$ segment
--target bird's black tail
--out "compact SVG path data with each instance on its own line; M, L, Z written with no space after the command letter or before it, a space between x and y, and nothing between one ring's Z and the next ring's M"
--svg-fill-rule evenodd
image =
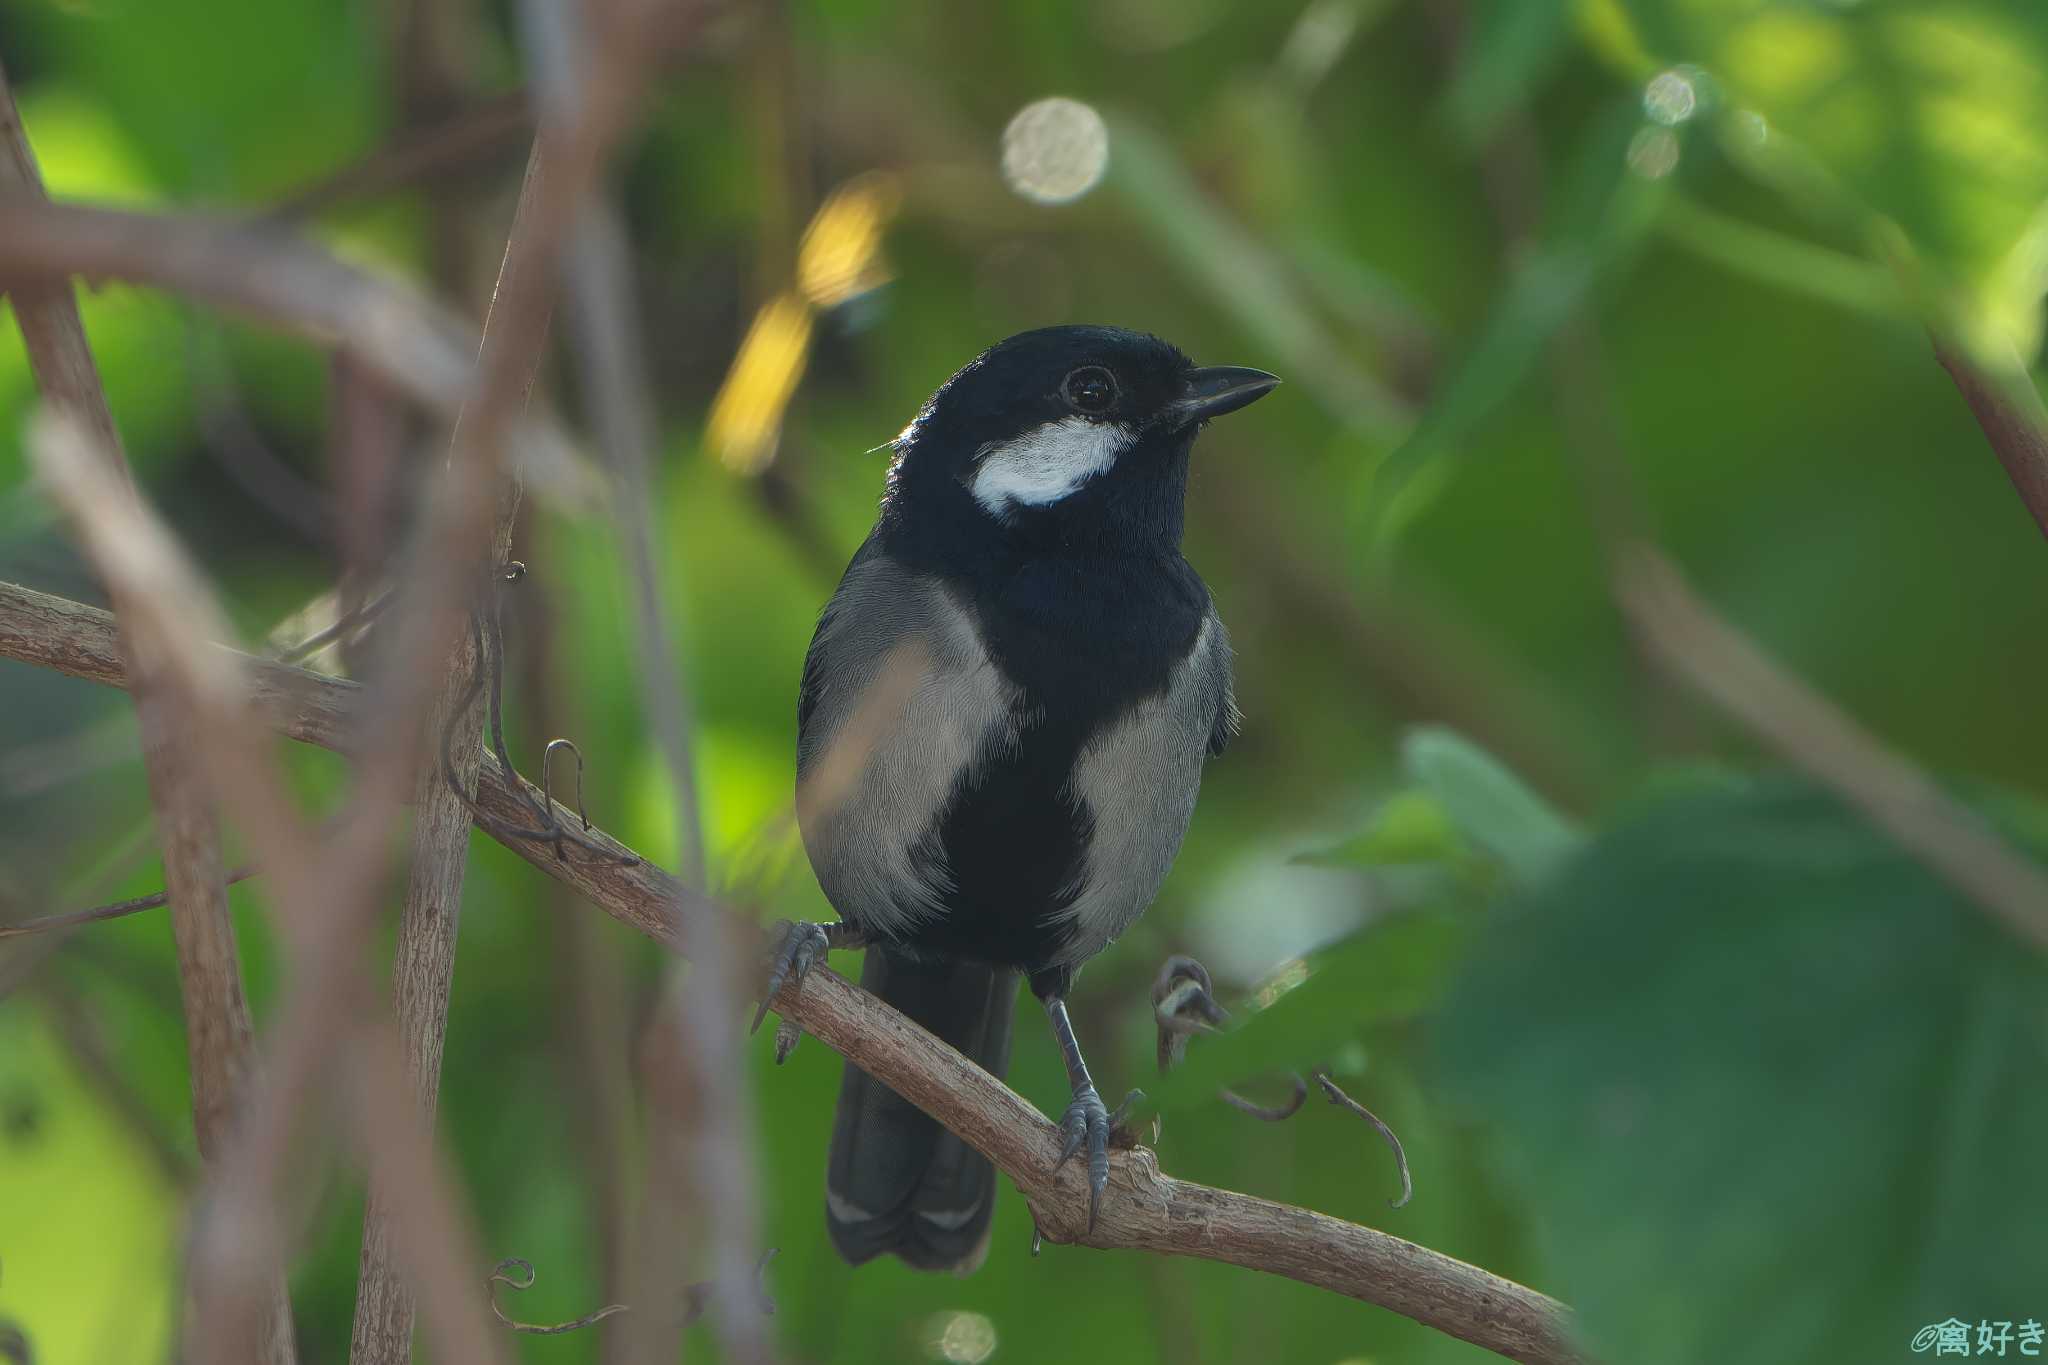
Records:
M916 1268L970 1273L985 1257L995 1197L995 1173L991 1163L903 1098L847 1062L838 1102L827 1174L827 1221L833 1244L855 1266L883 1253L894 1253ZM969 963L920 961L878 944L865 951L860 984L999 1078L1007 1068L1017 977L1010 970Z

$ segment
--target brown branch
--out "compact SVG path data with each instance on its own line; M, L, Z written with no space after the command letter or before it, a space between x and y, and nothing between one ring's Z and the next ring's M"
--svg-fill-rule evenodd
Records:
M195 1132L201 1155L219 1176L230 1125L246 1091L254 1056L253 1031L229 909L216 812L192 748L190 709L160 660L124 629L120 644L137 682L133 693L143 745L143 763L162 855L186 1029ZM68 280L17 284L12 291L14 312L44 399L92 433L92 446L107 465L114 496L135 497L122 446ZM4 71L0 72L0 194L17 203L43 200L43 185ZM269 1365L293 1365L296 1355L287 1290L282 1273L273 1273L264 1287L260 1320L244 1348ZM134 605L118 584L110 584L119 618L124 620Z
M123 917L150 910L162 908L172 901L168 890L86 909L59 913L21 921L0 924L0 939L38 934ZM254 876L254 868L242 866L224 875L225 885L232 885Z
M628 1167L628 1122L635 1109L628 1061L635 990L626 973L625 945L594 917L581 912L574 890L552 879L546 885L549 929L559 970L549 974L565 1045L558 1053L561 1078L589 1196L589 1237L599 1252L598 1281L607 1300L624 1298L627 1277L638 1265L626 1233L636 1201ZM545 581L535 578L518 596L526 737L538 747L537 737L578 733L583 729L558 675L556 606ZM515 541L515 553L533 537L531 512ZM615 1341L606 1342L604 1361L620 1361Z
M29 445L40 473L118 599L128 602L137 648L159 662L192 709L196 747L214 786L247 834L274 883L271 899L293 979L271 1057L235 1125L225 1166L235 1178L210 1173L191 1241L194 1358L242 1358L263 1317L262 1285L283 1261L283 1241L276 1210L295 1131L322 1093L315 1084L329 1055L340 1052L346 1116L366 1162L372 1152L408 1193L400 1220L409 1266L428 1289L436 1358L465 1363L495 1360L499 1351L487 1318L464 1287L476 1258L423 1124L407 1099L396 1031L367 1011L368 983L360 962L387 835L374 752L353 807L334 829L316 832L300 818L263 736L249 728L239 656L204 644L231 635L221 608L166 529L139 498L124 493L85 429L52 413L33 424Z
M94 1015L69 985L50 975L37 982L38 993L50 1009L55 1035L89 1085L97 1089L104 1102L148 1151L158 1170L173 1190L185 1191L195 1178L190 1159L158 1116L156 1108L139 1091L113 1055Z
M476 331L402 283L344 263L322 249L285 232L239 220L192 214L141 213L0 196L0 286L17 291L23 282L74 275L91 280L112 279L161 288L248 316L323 346L336 348L363 370L447 420L453 420L468 400L479 342ZM588 497L588 478L568 439L553 421L536 418L515 425L507 436L523 472L570 497Z
M483 713L468 685L481 670L500 665L475 647L472 635L464 632L442 668L440 689L430 708L426 734L446 737L456 759L450 773L434 762L420 763L415 780L412 848L406 896L392 960L393 996L410 1086L429 1130L434 1123L455 962L457 929L472 821L462 793L474 787L483 733ZM366 1204L350 1358L357 1365L402 1365L411 1358L416 1302L395 1255L392 1203L403 1193L389 1186L373 1167ZM541 182L537 147L530 161L501 267L497 293L504 294L513 271L537 269L537 262L518 253L523 229ZM502 481L487 559L492 567L506 560L518 503L517 480ZM526 355L520 402L531 389L543 350L535 343ZM482 332L488 347L493 328L488 315Z
M651 1083L649 1177L627 1298L648 1303L662 1286L677 1283L685 1256L699 1248L710 1270L708 1309L722 1358L737 1362L766 1361L772 1352L753 1297L759 1214L751 1136L753 1117L735 984L745 979L748 956L711 917L681 916L681 940L694 968L686 985L675 972L650 1026L676 1034L647 1050ZM568 313L584 396L610 470L620 559L632 592L642 703L675 796L682 877L702 886L704 861L687 691L655 563L651 455L657 444L624 223L610 194L599 192L585 210L567 250ZM574 108L588 100L593 84L619 80L619 69L645 59L618 47L631 30L614 20L579 33L578 6L531 2L524 7L533 80L546 105ZM676 1347L670 1326L651 1313L624 1324L623 1361L672 1359ZM597 20L601 10L582 6L581 13ZM589 60L576 58L596 40Z
M1832 790L2021 939L2048 949L2048 873L1995 836L1977 817L1906 758L1889 749L1821 695L1789 673L1697 596L1675 565L1659 551L1642 544L1625 551L1615 587L1626 616L1662 666L1790 762Z
M549 177L519 240L522 268L507 271L473 377L459 350L459 370L447 369L446 325L420 327L423 306L296 243L235 227L174 220L146 243L133 238L137 218L73 215L79 235L98 233L108 271L173 283L181 274L209 297L282 307L283 320L302 327L317 319L388 380L461 410L448 470L420 523L404 573L409 598L395 615L374 694L358 721L378 725L364 740L356 794L339 828L317 844L287 798L267 754L237 727L240 682L230 661L200 642L228 636L218 608L176 545L139 504L112 508L90 469L91 437L52 421L34 443L39 463L103 572L146 600L150 636L195 698L215 787L231 803L277 883L277 900L298 983L277 1029L276 1065L245 1126L246 1179L210 1183L210 1224L195 1241L195 1287L219 1299L224 1311L197 1314L213 1334L214 1355L233 1348L235 1325L248 1315L250 1267L279 1249L275 1207L298 1113L326 1059L340 1052L351 1084L351 1119L365 1156L374 1155L406 1198L390 1206L429 1305L435 1356L451 1361L491 1359L498 1351L458 1282L467 1255L465 1227L434 1162L430 1134L403 1106L404 1070L393 1031L362 1015L367 989L359 963L390 813L417 773L418 740L440 661L455 642L487 548L503 448L520 435L510 416L541 346L556 259L612 145L627 130L640 83L613 70L591 88L572 118L543 120L536 149ZM0 270L93 271L78 241L33 240L52 226L52 214L26 220L13 203L0 206ZM429 383L391 362L397 332L422 365L442 367ZM638 54L638 23L620 26L620 52Z
M2048 873L2006 843L1909 759L1886 747L1827 698L1788 672L1695 592L1674 562L1657 545L1648 506L1634 473L1603 360L1597 323L1584 311L1568 320L1551 346L1558 409L1608 565L1611 592L1650 662L1712 704L1786 760L1826 786L2021 939L2048 947ZM1937 334L1935 350L1973 410L2023 500L2048 535L2048 420L2022 371L2019 385L2004 386L1975 368ZM1511 119L1487 154L1485 185L1511 252L1526 247L1540 214L1541 155L1526 120ZM1435 8L1453 45L1462 26L1461 6L1447 0Z
M2022 365L2015 361L2009 380L2003 384L1974 365L1955 345L1936 336L1935 351L1939 363L1949 372L2001 463L2020 498L2044 535L2048 535L2048 416Z
M438 178L447 173L460 174L511 151L530 135L533 116L524 90L515 90L480 101L430 126L406 130L365 157L285 196L261 215L264 220L282 224L302 221L341 205Z
M1391 1309L1454 1336L1524 1362L1577 1362L1564 1307L1533 1290L1384 1233L1310 1211L1166 1177L1146 1149L1112 1155L1112 1181L1094 1231L1087 1230L1085 1181L1072 1164L1057 1173L1058 1131L1026 1101L884 1003L826 969L815 970L798 991L785 989L774 1005L808 1031L917 1104L994 1161L1023 1191L1048 1239L1108 1249L1125 1248L1204 1258L1277 1274ZM557 857L547 842L509 839L506 846L544 874L571 887L611 917L675 951L682 945L673 909L713 918L736 934L752 934L715 904L594 828L587 837L610 857ZM122 682L106 612L0 583L0 654L118 687ZM280 731L306 742L335 747L347 737L363 690L353 683L255 659L243 661L262 694L253 708ZM528 819L539 791L510 777L488 753L481 758L478 801L484 812L511 823Z

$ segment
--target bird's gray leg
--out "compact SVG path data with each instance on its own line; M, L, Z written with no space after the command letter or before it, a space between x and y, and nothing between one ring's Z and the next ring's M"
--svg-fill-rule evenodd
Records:
M759 1031L772 999L792 976L800 984L805 975L833 949L855 949L867 946L867 936L844 922L824 923L782 920L770 930L768 941L768 973L758 1009L749 1032Z
M1084 1059L1062 996L1052 995L1042 1001L1062 1053L1074 1097L1061 1120L1064 1142L1055 1170L1082 1149L1085 1143L1090 1194L1089 1227L1092 1232L1108 1177L1108 1149L1112 1119L1095 1086Z

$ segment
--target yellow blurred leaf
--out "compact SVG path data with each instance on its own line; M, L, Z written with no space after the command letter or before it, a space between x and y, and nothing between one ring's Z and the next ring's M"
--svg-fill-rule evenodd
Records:
M806 366L813 321L808 305L795 295L785 293L770 301L757 315L712 406L707 426L707 442L725 467L739 474L756 474L772 460L778 445L783 415Z
M799 248L797 274L799 292L817 309L830 309L886 283L889 275L881 256L883 233L900 202L901 192L895 178L882 172L859 176L834 190L820 207L803 235Z

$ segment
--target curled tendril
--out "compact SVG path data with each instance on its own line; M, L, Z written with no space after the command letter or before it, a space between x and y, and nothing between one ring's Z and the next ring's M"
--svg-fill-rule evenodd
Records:
M568 746L577 761L577 816L585 833L592 828L583 800L583 760L579 749L568 739L552 740L544 752L541 791L537 795L513 764L504 738L503 719L504 652L500 593L491 592L488 609L479 607L471 612L472 650L477 665L454 705L441 735L441 765L443 780L467 808L476 823L501 841L547 842L553 846L557 858L566 861L569 846L579 849L596 861L633 865L641 861L636 855L608 847L569 828L559 819L550 787L552 757L559 746ZM509 824L485 812L456 776L454 742L458 719L466 715L488 688L488 734L492 750L513 788L534 818L532 828ZM493 576L498 587L524 580L528 571L523 561L507 561Z
M1164 962L1152 988L1160 1070L1167 1071L1183 1060L1189 1039L1199 1033L1218 1031L1230 1015L1214 998L1212 980L1203 965L1191 957L1176 954ZM1323 1070L1313 1076L1332 1105L1342 1108L1365 1120L1383 1137L1394 1155L1401 1183L1400 1197L1389 1201L1392 1208L1403 1208L1413 1196L1413 1181L1403 1146L1389 1126L1343 1091ZM1218 1097L1241 1112L1265 1122L1284 1122L1304 1108L1309 1092L1309 1085L1298 1073L1288 1076L1295 1092L1290 1102L1277 1106L1263 1106L1225 1087Z
M583 1329L609 1317L630 1311L625 1304L608 1304L576 1319L554 1324L537 1324L521 1322L506 1316L497 1301L496 1286L504 1285L515 1291L522 1292L533 1287L537 1276L531 1263L521 1258L508 1258L497 1263L485 1281L490 1309L495 1317L514 1332L535 1335L558 1335Z
M1397 1209L1404 1207L1412 1198L1413 1182L1403 1146L1392 1129L1373 1113L1348 1095L1325 1073L1317 1072L1315 1079L1333 1105L1346 1109L1364 1120L1375 1128L1391 1149L1396 1162L1402 1186L1400 1197L1389 1201L1390 1207Z
M532 1335L560 1335L584 1329L608 1318L632 1311L628 1304L608 1304L572 1320L550 1324L523 1323L506 1315L497 1301L497 1287L503 1285L519 1293L533 1287L537 1277L531 1262L515 1257L499 1261L484 1281L489 1305L494 1316L513 1332ZM689 1325L702 1317L709 1307L714 1286L709 1281L687 1285L679 1296L678 1325ZM772 1316L777 1309L767 1290L765 1277L769 1265L779 1253L779 1248L768 1248L755 1266L755 1290L762 1313Z
M1308 1083L1298 1074L1290 1073L1289 1078L1294 1090L1292 1100L1276 1107L1261 1105L1227 1088L1218 1092L1224 1101L1245 1114L1265 1122L1282 1122L1292 1117L1305 1105L1309 1092Z
M544 750L541 788L543 801L550 810L555 802L552 790L552 763L556 752L565 749L575 758L575 809L586 833L591 827L584 798L584 782L585 762L579 747L570 739L558 737L549 741Z

